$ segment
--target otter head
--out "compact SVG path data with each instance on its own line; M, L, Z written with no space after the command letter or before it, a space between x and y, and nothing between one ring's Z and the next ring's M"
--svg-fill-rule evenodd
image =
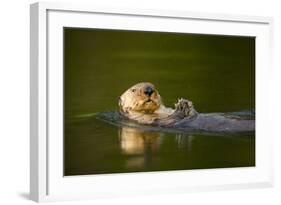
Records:
M153 84L146 82L136 84L123 93L119 99L119 106L121 111L126 113L133 112L150 113L150 114L157 110L160 107L161 103L161 98L154 86Z

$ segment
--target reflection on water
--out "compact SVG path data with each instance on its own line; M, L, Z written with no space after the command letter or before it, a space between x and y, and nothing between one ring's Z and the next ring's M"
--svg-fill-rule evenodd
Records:
M227 167L242 167L255 165L255 139L253 134L233 135L222 136L198 134L178 133L171 133L155 131L149 131L138 128L128 127L124 126L118 127L96 119L93 117L83 119L70 121L65 130L65 164L65 175L78 175L129 172L172 170L199 169Z
M133 128L127 128L123 127L125 128L120 128L119 132L120 142L120 146L124 155L127 155L132 156L127 160L126 165L129 168L138 167L142 167L149 163L153 160L152 156L157 153L158 148L159 149L161 142L160 133L154 132L149 132L141 131L137 129Z
M192 149L192 145L193 135L187 135L181 134L177 134L175 138L177 144L179 149L188 149L186 150L191 151Z
M157 132L143 131L136 128L132 128L124 127L119 129L120 147L124 155L131 156L127 159L126 164L127 168L143 167L148 165L149 163L153 163L153 156L156 156L158 151L161 147L161 142L163 134ZM182 149L186 149L186 151L191 151L192 147L192 135L176 134L175 137L175 142L179 150Z
M156 152L160 145L160 133L154 132L149 132L141 131L137 129L133 128L127 128L123 127L125 128L120 128L119 136L120 138L120 145L122 150L124 154L133 155L143 154L146 152Z

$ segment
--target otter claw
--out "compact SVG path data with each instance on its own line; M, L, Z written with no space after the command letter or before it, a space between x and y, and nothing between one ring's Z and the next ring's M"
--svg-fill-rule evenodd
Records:
M184 114L184 116L190 116L194 114L194 110L193 103L190 101L186 99L180 98L176 104L175 103L175 108L177 112L180 112Z

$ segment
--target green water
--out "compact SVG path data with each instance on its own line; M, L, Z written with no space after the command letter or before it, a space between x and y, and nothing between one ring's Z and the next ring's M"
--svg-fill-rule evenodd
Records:
M222 136L191 134L182 134L158 132L145 132L141 130L128 128L119 128L96 119L90 114L104 111L117 110L118 97L129 87L139 82L147 81L153 83L161 95L165 105L173 107L178 98L183 97L193 101L197 112L227 112L255 109L255 38L243 37L205 35L128 31L64 28L64 169L65 175L77 175L126 172L173 170L236 167L255 166L255 135Z

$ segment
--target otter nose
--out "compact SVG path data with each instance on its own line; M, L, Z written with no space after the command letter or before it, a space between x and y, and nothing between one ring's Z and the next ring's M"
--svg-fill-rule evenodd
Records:
M149 86L145 88L144 93L148 96L150 97L154 91L153 88L152 88Z

